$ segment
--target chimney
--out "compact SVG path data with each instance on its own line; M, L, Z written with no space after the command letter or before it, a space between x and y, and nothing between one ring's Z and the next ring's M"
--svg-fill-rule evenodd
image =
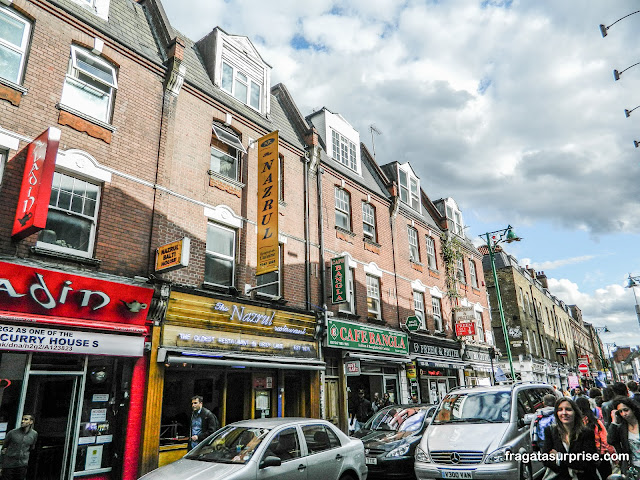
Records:
M543 287L543 288L548 289L548 282L547 277L544 272L545 271L540 271L539 273L538 271L534 278L537 278L538 281L540 281Z
M533 268L529 268L529 265L526 265L526 269L531 276L534 280L537 278L536 272Z

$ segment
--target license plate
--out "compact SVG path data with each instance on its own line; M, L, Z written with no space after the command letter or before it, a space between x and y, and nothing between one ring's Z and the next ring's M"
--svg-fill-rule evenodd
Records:
M465 471L441 470L442 478L449 479L473 479L473 471Z
M365 457L365 464L377 465L377 458L375 457Z

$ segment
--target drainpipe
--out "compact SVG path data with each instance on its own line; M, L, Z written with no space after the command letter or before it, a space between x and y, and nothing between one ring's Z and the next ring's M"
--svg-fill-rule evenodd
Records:
M303 157L304 167L304 202L305 206L304 210L305 246L305 305L307 310L311 310L310 274L310 237L309 216L310 206L309 183L308 177L309 173L309 164L310 160L309 156L308 147L305 147L305 153Z

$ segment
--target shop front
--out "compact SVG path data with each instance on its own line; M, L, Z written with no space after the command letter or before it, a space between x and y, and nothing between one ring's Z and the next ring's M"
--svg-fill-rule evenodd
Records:
M170 295L165 319L154 338L147 404L147 411L143 457L144 470L170 463L186 453L191 417L190 403L193 396L198 395L203 397L204 406L215 414L222 425L245 419L291 416L319 417L319 372L326 368L319 358L317 343L314 338L316 319L310 315L225 299L174 291Z
M5 438L7 431L19 427L22 414L32 414L35 419L34 429L38 432L38 442L30 458L27 478L31 480L64 480L75 478L108 480L136 478L141 423L139 413L143 405L146 374L144 355L145 336L148 330L146 321L154 290L142 284L111 276L102 275L98 278L74 275L67 272L43 268L33 262L11 263L0 261L0 441Z
M465 380L463 371L465 364L460 355L460 344L452 340L436 338L411 338L410 343L410 351L412 360L416 362L417 368L417 383L420 401L426 403L437 403L444 398L447 392L461 384Z
M464 372L465 378L465 384L470 386L479 385L491 385L494 381L492 377L493 363L490 354L494 347L484 347L476 345L465 344L462 358L466 363Z

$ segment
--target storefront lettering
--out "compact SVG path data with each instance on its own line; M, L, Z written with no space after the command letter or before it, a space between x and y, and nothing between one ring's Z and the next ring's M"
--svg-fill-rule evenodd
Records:
M278 350L283 350L286 346L282 343L274 343L264 340L257 340L241 339L225 337L218 337L210 335L198 334L194 334L179 332L177 336L179 341L192 342L202 344L217 344L241 346L251 348L270 348ZM290 346L293 351L311 352L311 347L308 345L294 344Z
M219 302L214 305L213 304L213 309L217 311L229 312L229 308L223 303L221 302Z
M466 359L477 361L485 362L489 362L491 361L490 357L488 353L473 351L469 351L469 350L465 352L465 355Z
M232 320L235 318L242 322L253 323L258 323L269 326L273 324L273 319L275 315L275 311L270 314L272 315L266 315L253 312L249 312L245 313L245 307L243 306L239 308L236 304L231 307L233 308L232 313L230 319Z
M341 327L339 331L340 339L344 341L348 341L375 345L380 346L384 346L404 349L405 347L404 339L401 337L399 338L394 335L355 329L350 329L346 327Z
M37 273L35 274L37 281L29 287L30 297L42 307L49 310L54 308L59 304L65 304L67 300L68 294L75 290L71 286L73 282L69 280L63 282L63 287L61 288L56 300L49 289L42 274ZM106 293L96 290L78 290L77 292L82 294L81 296L80 307L88 307L90 300L93 294L97 296L101 299L91 308L94 311L104 307L110 303L110 298ZM17 293L9 279L0 278L0 293L5 292L9 297L16 298L26 296L26 293Z
M460 354L459 350L451 348L443 347L421 343L413 342L413 349L415 353L432 355L440 357L449 358L460 358Z

